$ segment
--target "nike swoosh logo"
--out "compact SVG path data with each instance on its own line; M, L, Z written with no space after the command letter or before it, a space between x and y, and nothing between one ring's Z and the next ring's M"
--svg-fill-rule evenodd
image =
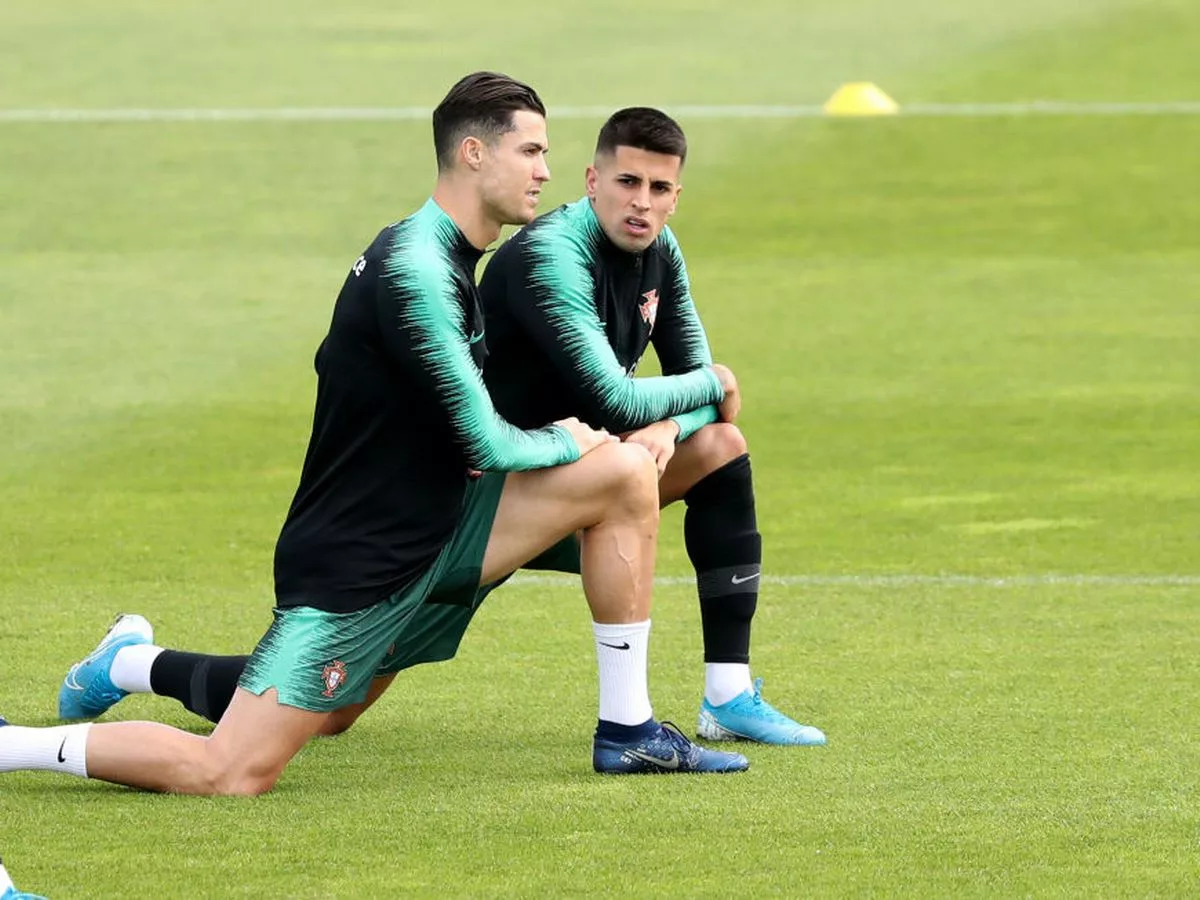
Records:
M115 639L115 638L107 634L97 647L87 656L71 668L68 677L73 675L81 668L96 660L106 652ZM79 685L71 685L75 688Z
M70 668L65 679L65 686L70 689L78 691L83 691L83 686L78 683L75 676L76 676L80 664L76 664Z
M65 749L66 738L65 737L59 749L57 758L59 763L64 763L66 760L63 750Z
M751 575L741 578L734 574L731 578L731 583L735 585L739 585L757 578L759 577L759 572Z
M632 757L655 765L667 770L675 770L679 768L680 764L680 759L677 751L673 749L670 758L665 758L659 757L632 749L625 751Z
M479 333L472 334L468 336L468 344L472 345L476 343L484 338L484 331L477 332Z
M617 650L626 650L630 649L630 644L627 642L622 642L622 644L613 644L602 642L598 642L603 646L611 648Z

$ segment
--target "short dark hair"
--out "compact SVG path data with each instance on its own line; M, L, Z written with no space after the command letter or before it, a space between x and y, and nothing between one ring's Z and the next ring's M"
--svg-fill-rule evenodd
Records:
M494 143L503 134L513 130L513 113L520 110L530 111L546 117L545 107L533 88L504 74L481 70L466 76L455 84L434 111L432 118L435 150L440 171L453 165L457 148L465 137L473 135L490 144Z
M608 119L600 131L596 147L596 154L612 155L619 146L627 146L647 151L680 157L681 164L686 161L687 147L686 137L677 122L660 110L644 107L630 107L619 110Z

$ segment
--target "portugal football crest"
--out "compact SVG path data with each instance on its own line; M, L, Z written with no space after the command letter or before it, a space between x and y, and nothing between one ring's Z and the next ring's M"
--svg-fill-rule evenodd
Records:
M347 671L344 663L338 659L323 667L322 679L326 689L322 692L324 697L332 697L335 691L343 685L347 677Z
M650 330L654 328L659 301L657 289L653 289L641 295L644 299L639 308L643 319L649 326Z

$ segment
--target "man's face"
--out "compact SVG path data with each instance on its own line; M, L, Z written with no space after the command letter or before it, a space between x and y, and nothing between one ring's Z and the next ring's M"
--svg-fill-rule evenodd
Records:
M482 198L491 218L501 224L525 224L534 219L542 185L551 178L545 157L548 150L548 142L545 118L535 112L520 110L513 113L512 122L514 129L503 134L494 145L484 144L482 148L481 183Z
M586 177L587 192L599 221L607 236L620 248L632 253L639 253L649 247L657 238L669 217L674 213L681 186L679 182L682 164L680 156L657 153L626 146L618 146L614 154L600 154L588 169Z

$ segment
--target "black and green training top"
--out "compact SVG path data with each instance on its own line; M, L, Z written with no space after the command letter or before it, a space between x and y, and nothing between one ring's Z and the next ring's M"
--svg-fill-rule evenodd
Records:
M522 427L533 427L572 415L619 434L675 416L684 439L717 417L715 405L724 397L719 379L712 370L708 343L691 298L685 263L673 234L667 227L650 247L638 255L619 249L604 233L587 198L553 210L516 233L491 259L479 285L486 315L488 351L485 381L502 416ZM664 376L637 378L631 377L651 342L659 358Z
M579 449L569 434L558 426L523 432L497 414L480 375L485 356L484 321L473 272L481 255L431 199L416 214L384 229L352 267L337 298L330 327L316 354L317 396L311 437L296 493L278 540L274 559L278 606L311 606L335 612L356 610L380 601L416 580L443 547L456 525L469 469L511 471L559 465L579 458Z

